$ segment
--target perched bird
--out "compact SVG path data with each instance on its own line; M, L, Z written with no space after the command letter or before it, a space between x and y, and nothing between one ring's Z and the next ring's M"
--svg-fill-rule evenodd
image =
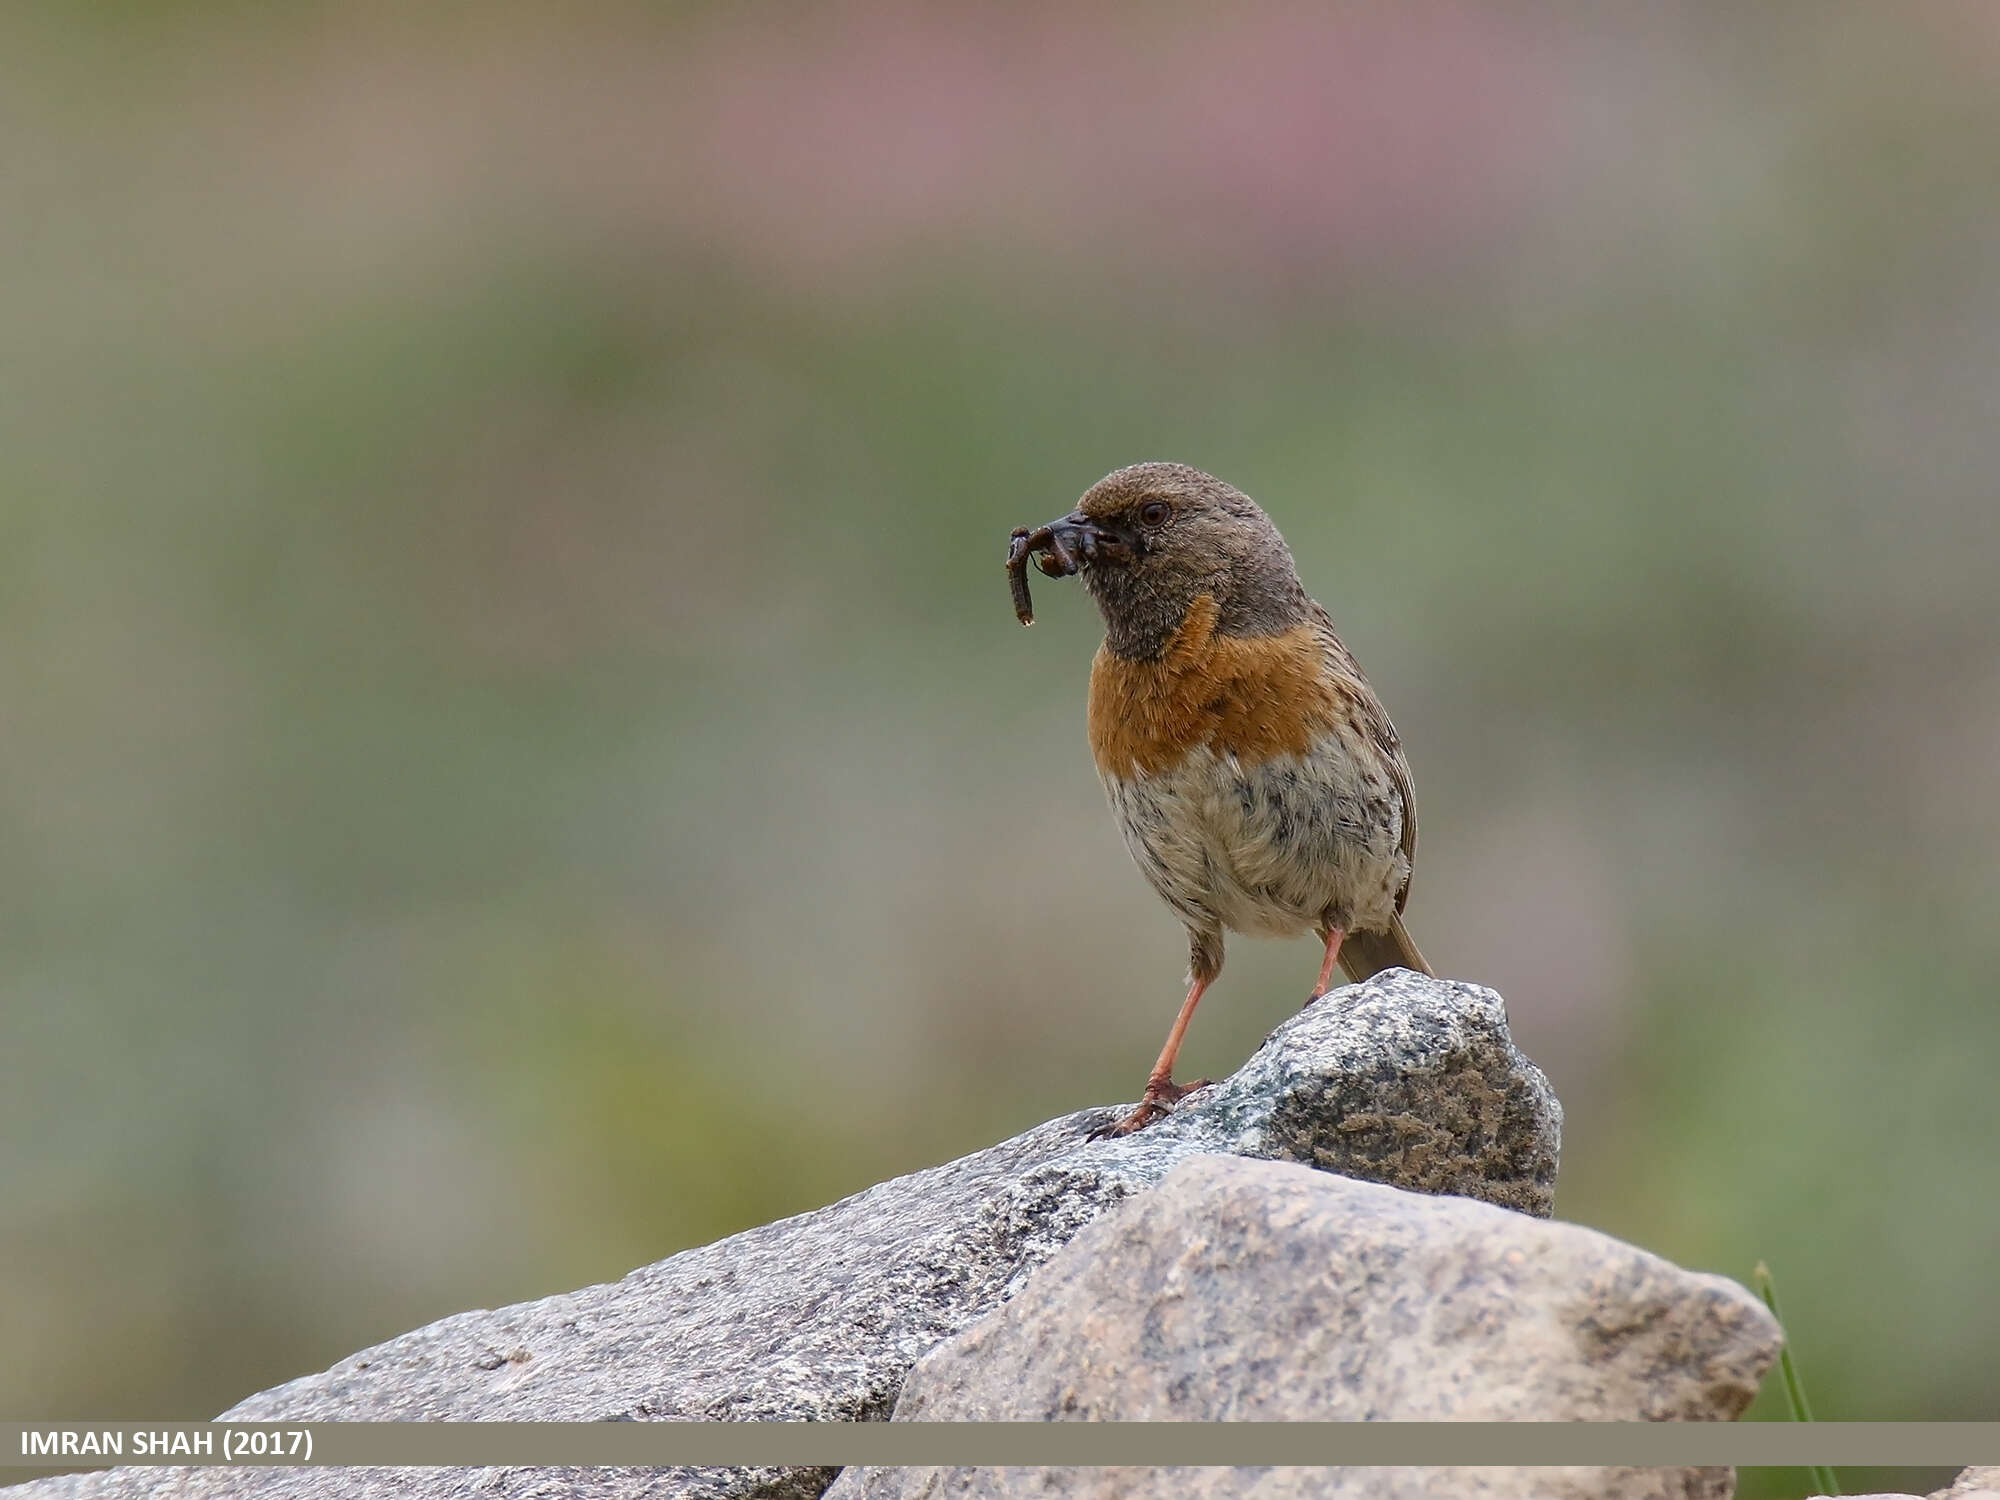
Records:
M1201 1084L1177 1085L1171 1071L1197 1004L1223 967L1225 930L1277 936L1319 935L1325 955L1308 1005L1326 992L1336 962L1355 981L1394 966L1431 973L1402 922L1417 838L1410 772L1394 726L1324 610L1302 587L1289 548L1263 509L1231 485L1186 465L1152 462L1116 470L1089 489L1073 512L1042 528L1015 532L1008 565L1018 614L1031 623L1025 568L1031 558L1050 577L1079 573L1103 618L1106 635L1091 667L1088 737L1113 812L1133 860L1188 930L1188 993L1136 1108L1101 1134L1126 1134L1154 1122Z

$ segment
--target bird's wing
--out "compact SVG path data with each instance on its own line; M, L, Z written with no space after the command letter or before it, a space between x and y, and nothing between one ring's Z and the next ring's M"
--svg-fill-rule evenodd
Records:
M1387 758L1390 772L1401 798L1401 829L1400 848L1413 873L1417 836L1417 823L1414 805L1413 783L1407 762L1394 731L1385 716L1384 721L1392 748ZM1407 873L1404 881L1396 896L1396 908L1399 915L1404 910L1411 881Z
M1400 850L1413 869L1417 835L1413 782L1404 750L1394 725L1359 666L1334 629L1329 614L1316 601L1312 601L1315 630L1322 643L1329 667L1336 676L1345 679L1365 730L1381 756L1401 801ZM1398 915L1406 905L1410 881L1407 876L1395 899Z

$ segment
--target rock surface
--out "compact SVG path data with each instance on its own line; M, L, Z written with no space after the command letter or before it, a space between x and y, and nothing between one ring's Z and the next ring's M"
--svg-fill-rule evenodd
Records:
M2000 1500L2000 1467L1972 1467L1962 1470L1950 1487L1932 1493L1928 1500ZM1870 1495L1851 1496L1847 1500L1925 1500L1914 1495L1878 1493ZM1816 1496L1813 1500L1828 1500L1828 1496Z
M1208 1155L1180 1164L1157 1190L1085 1228L1004 1306L918 1361L893 1413L895 1421L1732 1420L1749 1404L1779 1350L1780 1330L1756 1296L1725 1278L1691 1273L1591 1229L1534 1220L1461 1199L1425 1197L1278 1163ZM1197 1470L1175 1477L1135 1470L854 1469L844 1473L827 1500L892 1500L1058 1494L1097 1499L1128 1494L1401 1496L1405 1494L1726 1497L1733 1488L1728 1470L1320 1470Z
M826 1500L850 1500L857 1495L976 1497L986 1500L1194 1500L1451 1500L1729 1500L1734 1488L1732 1471L1663 1469L1420 1467L1243 1467L1158 1467L845 1470ZM899 1475L902 1488L881 1488L883 1475Z
M847 1421L887 1418L912 1363L995 1308L1093 1218L1199 1153L1227 1153L1292 1162L1434 1193L1465 1194L1541 1216L1551 1210L1562 1112L1544 1077L1510 1042L1501 1000L1489 990L1392 971L1336 993L1285 1022L1241 1070L1148 1130L1120 1141L1086 1139L1113 1111L1085 1110L963 1159L884 1183L834 1205L685 1252L612 1283L499 1310L462 1313L350 1357L328 1370L252 1397L223 1415L232 1420L613 1420L778 1418ZM126 1469L43 1481L20 1491L23 1500L166 1493L184 1497L501 1496L533 1493L670 1497L817 1497L834 1475L826 1469L373 1470Z

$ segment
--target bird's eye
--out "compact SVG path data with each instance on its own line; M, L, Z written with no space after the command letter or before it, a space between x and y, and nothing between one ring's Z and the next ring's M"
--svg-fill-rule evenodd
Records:
M1171 517L1171 507L1167 502L1157 500L1148 502L1140 507L1138 514L1143 525L1152 528L1163 526Z

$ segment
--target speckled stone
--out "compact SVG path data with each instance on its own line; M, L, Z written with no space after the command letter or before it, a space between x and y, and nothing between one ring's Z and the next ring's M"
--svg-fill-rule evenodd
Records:
M1932 1492L1927 1500L2000 1500L2000 1467L1975 1467L1963 1469L1951 1485L1944 1489ZM1905 1493L1876 1492L1871 1494L1850 1496L1845 1500L1925 1500L1925 1498ZM1814 1496L1811 1500L1829 1500L1824 1496Z
M349 1357L328 1370L251 1397L223 1415L234 1420L431 1420L886 1419L915 1361L995 1308L1101 1212L1156 1184L1188 1157L1214 1152L1287 1161L1545 1215L1551 1211L1562 1111L1544 1077L1510 1042L1501 999L1489 990L1395 971L1333 993L1283 1024L1241 1070L1149 1129L1121 1140L1089 1141L1088 1132L1123 1110L1086 1109L959 1160L882 1183L839 1203L684 1252L611 1283L503 1309L461 1313ZM48 1480L20 1491L21 1500L163 1494L293 1500L328 1497L585 1495L679 1497L816 1497L834 1477L827 1469L465 1469L408 1475L395 1470L217 1470L129 1470Z
M1780 1349L1779 1328L1755 1295L1723 1277L1690 1273L1599 1232L1271 1163L1212 1156L1182 1163L1157 1190L1098 1219L1030 1279L1015 1299L921 1359L904 1385L895 1421L1682 1421L1735 1419L1748 1405ZM1373 1500L1412 1495L1721 1500L1734 1487L1727 1469L1195 1470L1171 1474L1139 1470L849 1469L827 1500L906 1500L1060 1494L1091 1500L1152 1493L1191 1497L1323 1495Z
M827 1495L827 1500L894 1496L904 1500L1094 1500L1428 1500L1732 1500L1735 1479L1729 1469L1397 1467L1134 1467L847 1470Z

